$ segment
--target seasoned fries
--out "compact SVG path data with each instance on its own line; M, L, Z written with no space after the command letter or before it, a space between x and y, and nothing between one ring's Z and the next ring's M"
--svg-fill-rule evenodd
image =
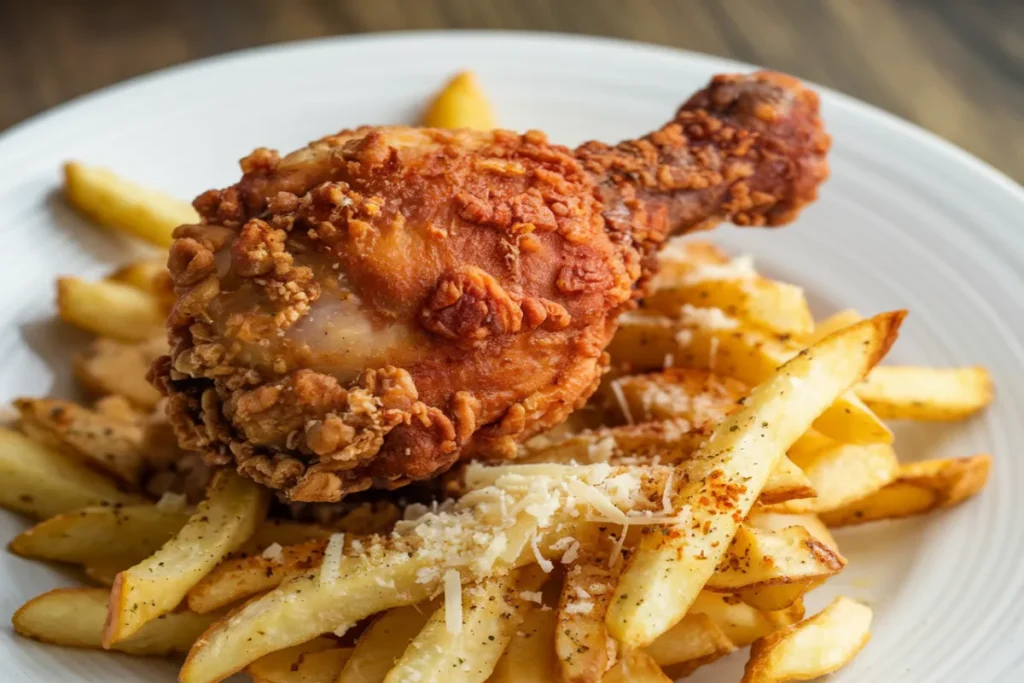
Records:
M992 460L990 455L977 455L972 457L922 461L901 465L897 475L891 483L864 498L837 509L822 514L821 518L828 526L836 527L911 516L925 513L940 508L951 507L978 493L986 483Z
M36 441L46 444L72 456L95 468L103 471L132 486L139 486L145 462L142 452L143 429L137 421L130 421L85 408L72 402L49 399L17 399L14 404L20 414L22 430Z
M334 683L342 668L351 657L352 649L338 646L335 640L325 637L315 639L304 644L268 655L250 665L246 671L252 678L255 683Z
M717 427L702 454L703 472L677 496L676 507L689 506L694 520L692 527L677 530L678 536L649 535L640 542L622 576L608 614L608 627L617 639L630 647L642 647L652 642L685 614L721 559L742 518L747 513L779 457L841 393L863 377L893 343L904 314L899 312L879 316L822 340L781 367L772 378L755 388L741 409L733 413ZM705 505L702 500L717 501L718 509Z
M111 591L108 619L104 631L104 645L108 647L134 634L147 623L175 608L197 581L207 574L229 553L241 546L253 533L257 525L264 521L270 493L230 470L221 470L216 474L205 499L179 532L150 557L118 575Z
M484 131L496 128L496 122L489 103L479 86L472 72L464 71L452 78L436 96L427 109L423 118L423 125L429 127L455 129L465 128Z
M73 368L76 378L88 389L97 395L116 395L126 399L139 408L148 411L156 407L160 397L159 393L146 379L146 374L153 360L166 350L166 342L162 336L135 344L129 344L105 338L96 339L88 351L75 357Z
M164 511L153 505L111 506L86 508L51 517L18 535L8 546L11 551L22 556L84 565L113 560L127 562L127 566L141 561L155 552L176 534L188 520L188 514Z
M882 418L899 419L949 421L965 418L984 408L992 401L993 395L992 381L987 371L982 367L946 368L879 366L872 371L856 389L857 396Z
M812 679L834 672L852 660L870 638L871 609L848 598L839 597L824 610L812 618L766 636L753 643L742 683L781 683L787 681Z
M351 656L345 664L337 679L337 683L374 683L383 681L388 673L403 654L411 641L416 637L439 607L438 600L429 603L399 607L386 611L375 619L359 638Z
M105 589L75 588L53 590L31 600L20 608L11 619L18 634L43 642L74 647L97 649L104 647L101 643L109 593ZM131 637L114 644L112 649L130 654L157 656L185 653L204 630L221 616L217 614L199 615L188 612L175 612L151 621Z
M57 306L62 320L92 333L125 342L141 342L162 335L166 312L157 298L130 285L112 281L89 282L75 277L64 277L57 280Z
M0 428L0 477L3 481L0 491L0 505L37 519L43 519L88 506L142 503L144 499L133 494L122 492L112 480L61 454L12 430Z
M186 654L180 683L214 683L242 671L258 683L667 683L751 645L742 683L779 683L827 675L849 662L870 638L871 609L844 597L805 620L803 596L843 570L847 562L829 528L922 514L956 505L983 489L993 460L989 455L900 463L885 419L949 421L968 417L993 401L992 381L985 369L876 366L896 337L903 311L865 318L850 309L814 323L802 287L761 276L747 257L733 258L709 242L673 240L665 249L638 310L624 315L610 348L612 366L593 399L564 423L517 446L515 462L463 462L438 481L433 499L382 494L359 504L271 506L269 491L229 469L212 470L177 445L157 391L145 378L154 359L167 352L163 323L172 302L165 255L129 262L98 283L67 276L57 281L59 317L98 336L74 361L74 376L97 399L92 408L56 398L17 399L18 431L0 428L0 505L42 521L11 539L8 550L22 557L77 565L96 588L55 589L28 601L12 617L15 632L45 643L156 656ZM104 171L72 162L64 167L70 204L103 225L166 248L175 226L199 221L192 207ZM424 113L425 126L490 130L496 122L472 73L463 71L446 84Z
M77 209L103 226L135 236L160 247L168 247L172 240L171 233L178 225L198 223L199 217L189 204L126 180L105 169L86 166L77 162L69 162L64 165L65 181L65 191L68 201Z

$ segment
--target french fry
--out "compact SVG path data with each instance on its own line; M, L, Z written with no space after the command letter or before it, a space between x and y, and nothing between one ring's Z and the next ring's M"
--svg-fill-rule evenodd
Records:
M230 559L219 564L188 591L187 602L190 609L199 613L209 612L272 589L320 565L327 540L313 540L301 544L282 547L279 554L271 556L263 555Z
M385 678L383 683L402 683L406 681L419 681L423 683L482 683L490 676L507 645L521 623L525 608L519 592L537 590L541 584L539 569L532 567L514 571L510 574L491 578L463 587L459 614L455 618L447 612L448 600L436 610Z
M993 398L993 381L984 367L947 368L878 366L856 388L856 393L876 414L885 419L951 421L965 418L988 406Z
M112 586L116 578L117 574L135 564L135 561L121 558L111 558L93 561L83 566L83 572L88 579L94 583L108 588Z
M242 547L239 552L248 554L261 553L274 543L284 546L294 545L318 539L327 539L336 530L322 525L277 518L265 520Z
M625 568L608 612L608 626L613 636L628 647L640 648L650 644L684 615L720 561L740 523L750 509L778 459L809 426L815 417L858 380L885 354L894 341L904 312L883 314L831 336L787 362L771 378L753 390L742 407L719 425L697 459L701 469L690 474L689 482L676 497L673 508L690 507L694 523L667 534L649 534L642 539ZM701 500L723 501L716 505L704 505Z
M627 362L635 370L660 368L666 357L672 357L676 366L711 370L754 386L766 380L776 369L801 352L801 347L793 342L753 328L745 327L727 317L715 324L694 320L686 322L641 312L622 315L620 328L607 349L615 362ZM848 443L892 443L892 432L852 393L844 393L814 421L815 428L836 440Z
M664 464L681 463L691 459L708 437L709 433L702 431L682 431L687 425L665 420L580 433L527 451L518 463L567 463L590 464L598 462L607 462L612 465L638 465L654 463L655 459ZM763 504L778 503L795 499L813 497L816 493L803 471L783 455L762 490L760 500Z
M11 541L8 549L21 556L78 564L90 565L109 560L128 561L128 566L141 561L156 551L182 528L190 517L184 513L165 512L152 505L110 506L85 508L49 518L20 534Z
M808 513L798 514L772 512L762 507L751 511L746 522L753 528L768 531L777 531L794 526L802 526L816 539L834 551L838 551L838 545L828 528L818 515Z
M423 125L427 127L455 129L465 128L489 132L497 126L490 104L480 88L473 73L469 71L463 71L452 78L435 97L428 107L423 118Z
M657 373L625 376L615 380L625 404L622 409L627 412L632 420L639 423L668 419L683 419L699 430L706 425L712 426L722 420L724 416L738 407L738 401L748 393L748 387L742 383L727 377L716 375L710 371L682 368L670 368Z
M786 501L772 509L782 512L797 513L821 513L836 509L863 498L879 490L896 478L900 465L892 448L886 444L856 445L836 443L807 457L796 456L794 463L802 469L816 493L816 497Z
M937 459L901 464L896 478L886 486L866 497L839 508L821 514L822 521L830 527L838 527L889 519L894 519L923 514L936 509L951 507L980 492L987 480L992 461L991 455L983 454L963 458Z
M837 573L845 567L846 561L840 554L812 536L804 526L794 526L776 531L764 531L742 524L735 535L725 556L705 585L705 590L726 593L737 593L773 585L824 579Z
M264 519L269 501L269 492L251 480L240 476L232 470L226 469L217 472L207 492L206 498L178 533L151 556L117 576L111 591L108 619L104 631L104 645L108 647L138 632L145 624L174 609L198 581L207 574L228 554L241 546Z
M21 427L33 439L75 457L86 464L107 473L132 486L138 486L146 463L142 451L143 430L141 425L112 417L71 402L52 399L22 399L13 402L21 417Z
M66 195L72 206L101 225L135 236L161 247L168 247L173 240L171 236L173 229L182 224L199 223L199 216L189 204L173 198L158 191L140 186L103 168L91 167L72 161L64 165Z
M166 316L163 308L154 296L123 283L108 281L90 282L74 277L62 277L57 280L57 304L60 317L63 321L100 336L111 338L126 342L141 342L161 334Z
M735 647L744 647L773 631L801 620L804 615L802 603L797 602L792 608L776 612L763 612L747 604L735 596L704 591L698 595L687 616L698 614L706 615ZM685 619L660 637L655 643L671 642L673 632L680 628L689 628L684 623Z
M526 611L523 622L503 653L487 683L519 683L526 681L533 683L563 683L564 679L559 674L559 661L552 643L555 637L555 625L556 613L553 609L543 610L533 606Z
M141 409L148 411L155 408L161 395L146 379L146 375L153 360L166 351L166 341L162 335L141 343L126 343L104 338L96 339L85 354L75 356L73 366L75 377L89 390L100 395L112 394L122 396Z
M160 301L168 311L174 302L174 293L166 263L166 258L159 258L132 262L120 267L108 276L107 280L130 285L153 296Z
M617 661L615 665L607 672L601 680L602 683L672 683L672 679L667 676L650 655L640 649L628 653Z
M40 520L74 510L95 505L140 504L146 501L140 496L120 491L113 480L67 457L12 430L0 428L0 477L3 481L0 491L0 506Z
M561 680L567 683L586 683L599 680L612 663L608 661L608 636L605 620L609 601L622 565L622 561L613 560L611 542L593 526L576 541L580 546L578 557L566 573L560 594L554 638L555 650L561 672Z
M813 344L833 333L862 321L864 317L853 309L845 309L834 314L816 324L812 333L803 340L807 344Z
M802 287L771 280L755 275L742 278L732 278L713 274L705 279L698 270L655 290L644 299L645 308L667 315L674 315L685 305L700 307L718 308L733 316L743 319L779 334L806 335L813 331L813 321Z
M179 676L181 683L212 683L223 679L264 655L301 643L321 633L330 632L387 609L421 602L430 598L439 584L439 578L430 574L430 579L417 583L417 572L436 568L434 559L410 557L403 552L393 551L370 561L347 557L341 560L338 580L319 582L319 573L301 576L262 597L249 602L230 618L214 624L197 642L189 654ZM394 588L383 589L381 582L388 586L394 584Z
M701 613L689 613L677 624L663 634L645 649L660 667L697 660L703 663L725 656L735 650L736 646L709 615Z
M809 619L759 639L752 644L742 683L782 683L786 681L807 680L834 672L851 661L869 640L872 612L868 607L844 597L839 597L821 612Z
M337 641L326 637L321 637L300 645L270 654L252 663L246 670L255 683L334 683L343 667L352 654L352 648L338 646Z
M29 601L13 615L12 620L16 633L45 643L82 648L101 649L102 632L107 611L108 590L100 588L54 589ZM200 615L189 612L176 612L164 615L148 623L131 637L114 644L112 649L129 654L159 656L186 652L206 628L222 615L216 614Z
M350 657L345 664L335 683L381 683L405 651L411 641L422 629L439 607L439 601L435 600L425 604L404 606L388 610L375 618L369 626L360 636Z

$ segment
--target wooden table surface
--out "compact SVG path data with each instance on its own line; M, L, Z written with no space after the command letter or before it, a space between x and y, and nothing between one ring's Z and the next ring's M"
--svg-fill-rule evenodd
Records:
M786 71L861 98L930 129L979 156L1016 179L1024 182L1024 0L187 0L0 0L0 129L78 95L139 74L202 57L263 44L314 37L376 31L453 28L493 28L571 32L621 37L722 55Z

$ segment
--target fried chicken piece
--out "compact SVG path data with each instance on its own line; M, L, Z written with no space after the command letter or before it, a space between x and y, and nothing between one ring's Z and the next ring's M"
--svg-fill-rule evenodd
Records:
M511 457L516 443L560 422L596 389L619 314L633 307L654 264L654 253L667 236L730 221L740 225L780 225L793 219L827 175L828 138L821 129L817 97L788 76L766 72L718 77L682 107L670 123L643 138L612 146L590 141L574 151L549 143L543 133L481 132L368 126L323 138L285 157L261 148L242 160L243 178L235 186L201 195L194 203L203 223L178 227L168 264L178 298L168 322L171 352L153 365L153 380L169 398L169 415L183 448L203 452L211 465L229 465L294 501L333 501L369 487L394 488L441 473L462 456Z

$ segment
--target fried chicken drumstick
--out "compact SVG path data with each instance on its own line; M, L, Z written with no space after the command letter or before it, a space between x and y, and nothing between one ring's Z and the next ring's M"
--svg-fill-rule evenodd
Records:
M596 390L618 315L634 306L653 267L655 251L668 236L728 222L770 227L792 221L827 175L828 138L819 122L817 97L789 76L765 72L716 77L681 108L671 122L642 138L612 146L592 141L574 150L549 143L543 133L449 131L400 127L363 127L323 138L285 157L261 148L242 160L243 178L228 189L207 192L194 201L203 223L178 227L168 263L178 299L168 321L171 351L152 368L153 380L169 398L169 414L183 448L202 452L212 465L230 465L293 501L333 501L369 487L392 488L437 475L463 456L514 453L514 443L560 422Z

